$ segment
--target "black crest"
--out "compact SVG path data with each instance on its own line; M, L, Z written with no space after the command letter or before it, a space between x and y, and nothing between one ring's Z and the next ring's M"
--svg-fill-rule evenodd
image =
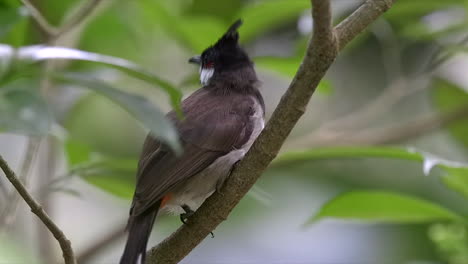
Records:
M215 68L215 75L221 71L230 70L245 66L251 66L252 64L247 54L240 46L238 42L239 38L238 28L242 25L242 20L240 19L234 22L216 43L204 50L200 56L195 56L189 59L189 63L194 63L200 65L204 68Z
M243 23L241 19L239 19L231 25L228 29L226 33L221 37L215 45L215 47L220 48L224 46L237 46L238 44L239 34L237 30L242 24Z

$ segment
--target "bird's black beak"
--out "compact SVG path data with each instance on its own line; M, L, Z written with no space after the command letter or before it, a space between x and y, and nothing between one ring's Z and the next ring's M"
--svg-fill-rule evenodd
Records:
M191 63L199 65L201 64L201 56L199 55L197 55L195 56L191 58L190 58L188 62Z

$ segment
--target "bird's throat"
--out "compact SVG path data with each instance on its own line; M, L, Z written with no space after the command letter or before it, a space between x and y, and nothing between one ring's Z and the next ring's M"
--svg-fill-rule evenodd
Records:
M202 68L201 66L200 71L200 81L202 85L208 85L209 82L214 73L214 68Z

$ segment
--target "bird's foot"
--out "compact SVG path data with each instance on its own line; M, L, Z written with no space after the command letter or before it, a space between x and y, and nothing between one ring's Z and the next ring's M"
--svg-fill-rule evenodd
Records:
M183 224L187 225L187 221L189 217L191 217L194 213L194 211L187 205L185 204L181 206L185 213L180 214L180 219ZM212 238L214 238L214 233L212 232L210 232Z
M180 219L183 224L187 224L187 222L188 218L194 214L194 211L187 205L185 204L181 206L185 213L180 214Z

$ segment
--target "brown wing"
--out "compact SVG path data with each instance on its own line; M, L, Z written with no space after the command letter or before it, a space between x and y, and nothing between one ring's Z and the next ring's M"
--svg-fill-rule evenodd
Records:
M137 184L133 202L132 215L138 215L145 211L159 200L175 186L181 182L195 175L210 165L213 161L234 149L242 146L249 139L253 129L253 124L250 118L253 113L254 99L246 95L236 95L226 96L211 94L208 90L200 89L185 100L182 105L186 117L182 120L178 120L173 112L169 113L168 117L173 121L179 133L184 149L182 156L177 156L151 136L147 138L140 161L137 179Z

